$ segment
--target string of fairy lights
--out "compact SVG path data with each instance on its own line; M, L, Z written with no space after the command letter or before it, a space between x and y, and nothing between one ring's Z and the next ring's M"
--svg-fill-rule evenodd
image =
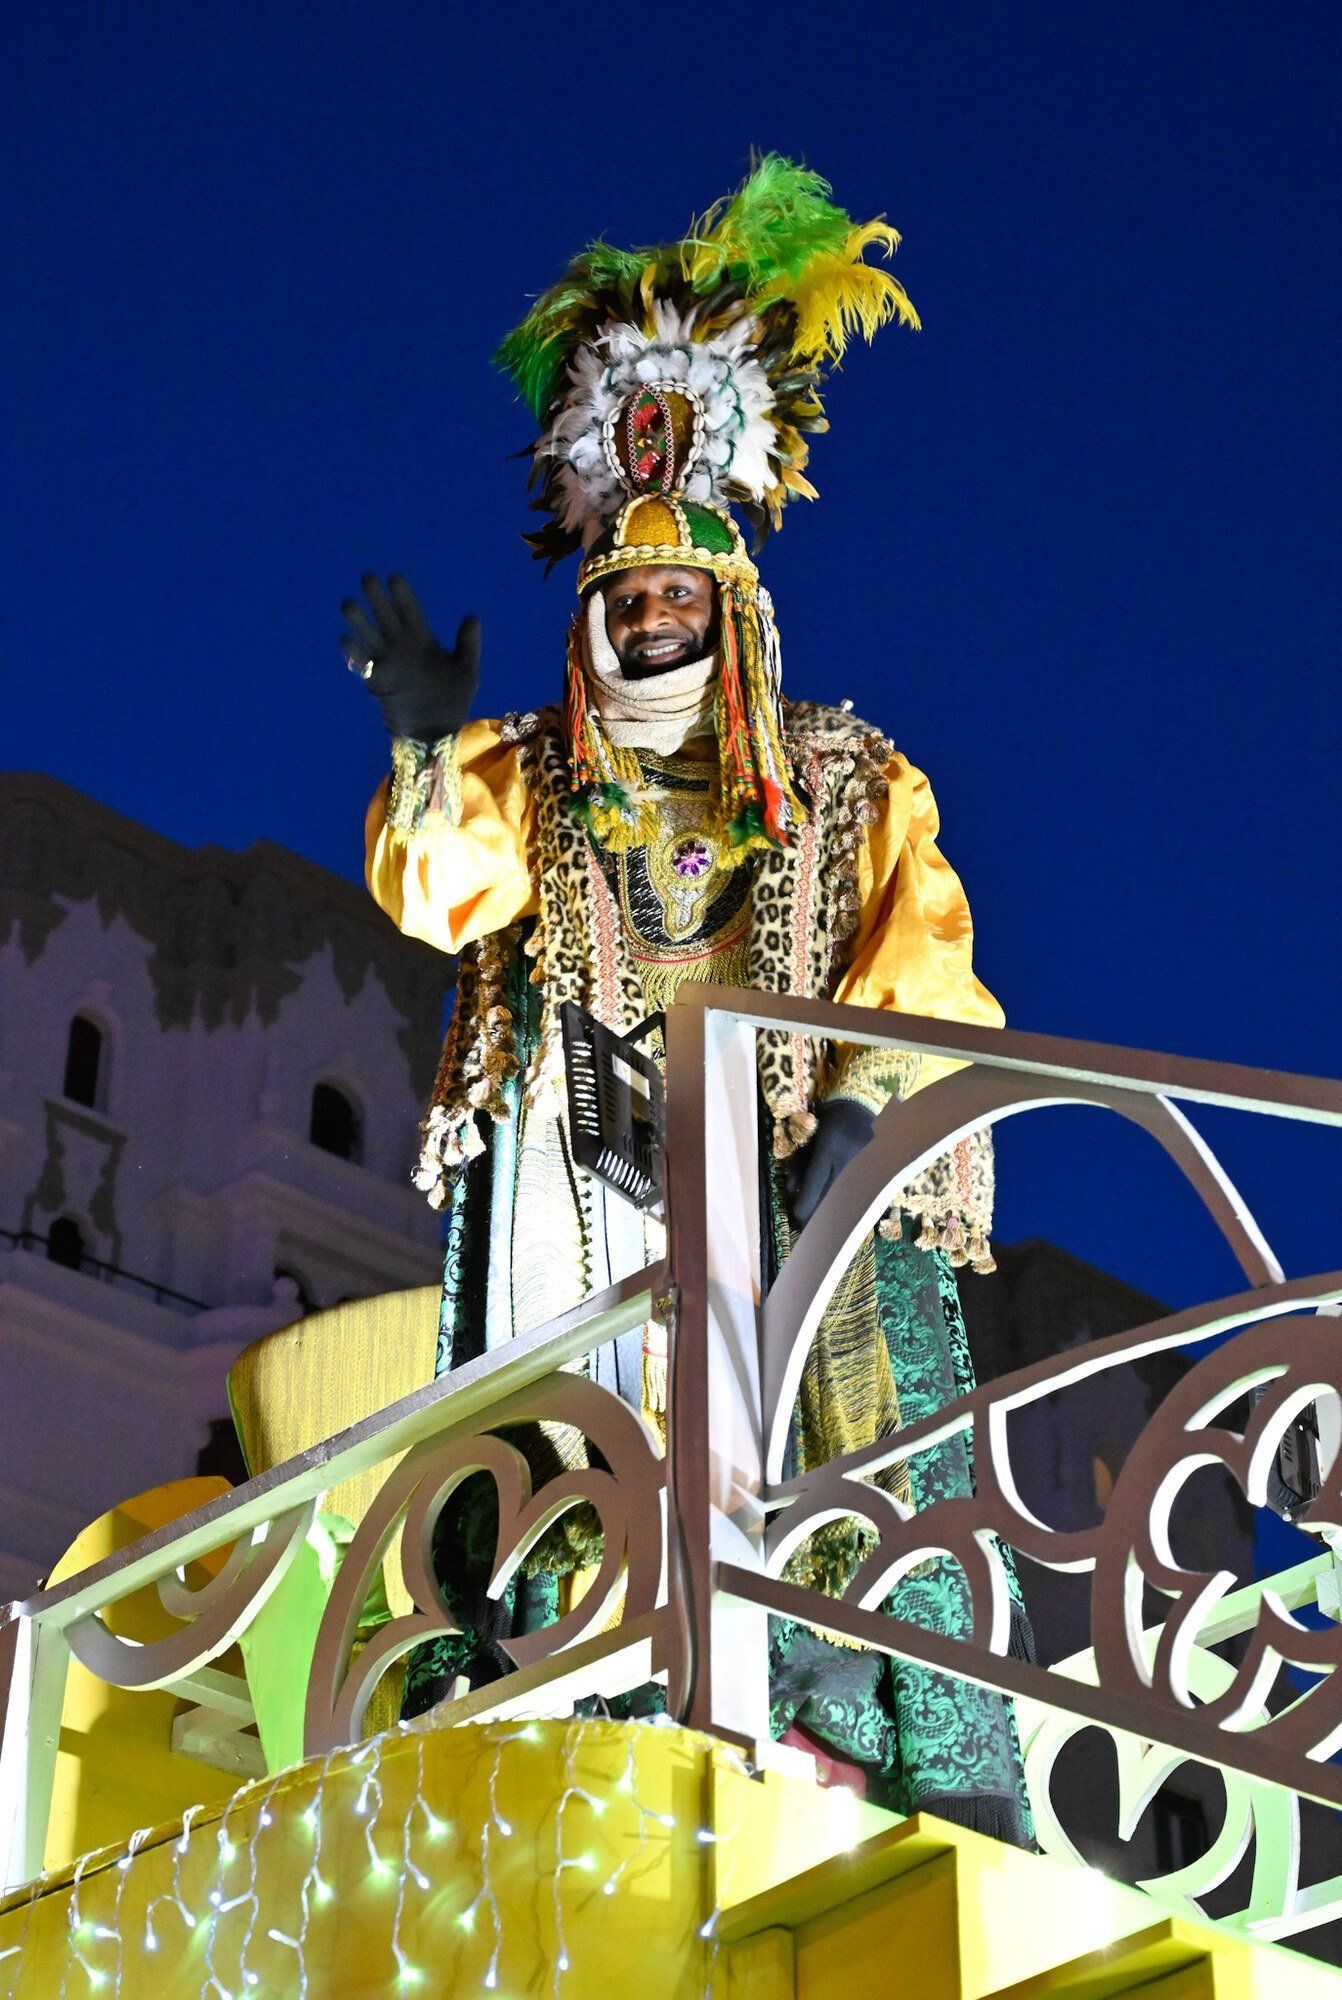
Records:
M178 1946L200 1951L201 2000L247 2000L274 1980L274 1952L267 1956L268 1973L257 1962L261 1938L293 1956L283 1989L297 2000L309 2000L315 1921L337 1891L323 1871L323 1847L331 1812L350 1811L360 1827L367 1857L366 1886L394 1889L387 1938L391 1983L407 1994L430 1983L429 1969L416 1963L408 1945L426 1911L414 1902L444 1893L468 1857L476 1857L454 1924L465 1934L484 1927L483 1991L497 1993L506 1940L498 1877L516 1832L500 1801L500 1785L512 1746L545 1740L541 1726L530 1721L482 1729L490 1762L484 1786L486 1808L476 1842L434 1811L425 1793L427 1733L406 1722L353 1750L333 1750L316 1765L312 1797L300 1815L283 1814L274 1806L277 1788L293 1782L294 1772L247 1780L220 1808L191 1807L171 1843L172 1879L146 1906L140 1935L128 1938L125 1894L135 1859L152 1836L146 1829L135 1833L110 1871L98 1857L86 1856L74 1865L67 1900L65 1957L57 2000L80 2000L94 1992L118 2000L143 1989L141 1951L152 1954L172 1944L168 1927L179 1927ZM638 1730L629 1730L623 1771L609 1788L596 1789L580 1775L588 1732L610 1726L578 1718L566 1725L547 1879L554 1943L550 1964L552 2000L561 2000L570 1965L568 1881L595 1878L601 1863L595 1828L619 1798L637 1818L604 1880L590 1885L609 1898L649 1866L654 1835L678 1832L676 1815L647 1805L638 1796ZM287 1846L298 1826L312 1841L298 1888L296 1929L285 1929L263 1905L262 1846L268 1836ZM390 1745L408 1751L414 1745L414 1792L391 1834L386 1827L383 1757ZM39 1878L28 1899L22 1936L0 1952L0 2000L28 1999L21 1969L34 1911L44 1888ZM108 1921L94 1920L86 1912L86 1872L94 1860L103 1898L109 1871L116 1879ZM327 1797L335 1774L358 1785L352 1803ZM682 1836L703 1848L718 1839L712 1828L683 1825ZM203 1850L193 1823L216 1811L212 1847ZM198 1881L202 1853L208 1853L203 1894ZM710 1917L699 1936L712 1940L715 1919ZM342 1856L342 1877L349 1867L347 1846Z

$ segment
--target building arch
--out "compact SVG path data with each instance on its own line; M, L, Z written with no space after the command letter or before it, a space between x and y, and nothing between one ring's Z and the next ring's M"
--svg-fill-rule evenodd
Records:
M68 1026L61 1094L69 1101L96 1110L106 1109L112 1047L112 1038L106 1023L90 1009L80 1008L72 1016Z
M81 1268L86 1252L84 1233L78 1221L67 1213L56 1218L49 1225L46 1242L48 1260L77 1271Z
M312 1089L309 1114L309 1138L312 1144L327 1152L356 1164L362 1164L364 1151L365 1121L358 1097L345 1082L327 1077L319 1080Z

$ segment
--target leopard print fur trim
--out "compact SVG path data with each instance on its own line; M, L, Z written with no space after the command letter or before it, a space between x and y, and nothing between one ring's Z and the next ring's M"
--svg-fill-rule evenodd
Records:
M524 777L535 804L535 850L530 859L540 905L531 981L544 990L539 1052L526 1086L527 1107L537 1116L555 1116L562 1109L564 1086L561 1014L564 1003L572 999L618 1033L635 1026L645 1012L636 971L626 950L617 907L584 828L569 814L570 773L566 746L556 711L546 711L519 747Z
M878 733L840 709L793 703L785 706L789 753L813 808L793 847L762 856L753 887L749 966L752 987L813 997L828 993L858 919L857 860L862 833L876 816L891 746ZM585 832L567 810L570 774L560 712L551 709L507 718L500 733L515 746L535 811L530 867L540 903L538 921L526 947L533 960L530 980L544 991L539 1050L525 1083L526 1104L534 1115L556 1116L563 1103L562 1005L572 999L619 1032L636 1025L645 1012L641 987L624 943L614 899ZM503 997L503 967L518 938L517 928L463 949L456 1007L424 1131L425 1144L415 1182L440 1206L450 1173L483 1149L474 1112L502 1113L498 1082L516 1071L515 1034ZM774 1150L782 1158L804 1143L815 1128L814 1103L828 1051L806 1036L760 1036L760 1085L774 1121Z
M906 1185L879 1226L881 1235L899 1240L903 1235L906 1216L917 1224L916 1247L941 1249L953 1267L968 1265L984 1275L996 1270L989 1240L995 1196L995 1168L991 1132L983 1131L964 1138Z
M845 960L859 919L858 858L866 827L876 819L886 787L884 769L894 749L880 733L843 710L812 704L784 705L789 754L812 810L793 847L769 852L760 859L752 892L750 983L757 990L826 998ZM758 1038L761 1086L774 1122L774 1154L785 1158L808 1140L815 1128L814 1105L830 1051L814 1038L768 1032Z

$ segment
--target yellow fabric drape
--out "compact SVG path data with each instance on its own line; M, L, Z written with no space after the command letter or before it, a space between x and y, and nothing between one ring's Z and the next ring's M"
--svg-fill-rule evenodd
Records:
M941 821L929 781L921 770L897 752L885 768L889 792L858 853L860 913L850 959L832 997L838 1002L984 1026L1002 1027L1004 1010L973 972L973 924L963 885L936 843ZM913 1088L923 1087L963 1065L925 1057Z
M532 914L537 906L527 860L532 810L514 748L503 742L497 721L468 721L458 739L457 752L462 784L462 811L455 824L442 813L428 813L414 832L398 833L387 823L388 780L372 799L366 821L366 879L372 895L402 931L449 953Z

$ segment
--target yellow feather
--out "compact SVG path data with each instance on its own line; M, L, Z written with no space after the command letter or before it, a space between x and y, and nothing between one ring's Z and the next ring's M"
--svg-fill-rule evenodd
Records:
M724 248L710 238L710 231L725 202L719 201L701 217L695 219L686 238L680 246L682 271L691 285L697 289L708 281L717 277L725 263Z
M792 466L801 471L809 459L809 445L805 434L775 417L776 437L776 455L780 464Z
M875 246L887 257L891 256L898 247L902 239L894 228L879 218L867 224L858 226L848 237L844 246L845 254L856 260L860 259L868 248Z
M840 361L850 338L859 332L869 341L883 325L896 318L916 331L921 323L901 284L890 273L862 262L863 251L874 246L889 254L900 241L896 231L878 220L853 230L840 253L812 258L798 279L777 281L768 294L792 303L798 320L793 350L799 359Z
M782 474L782 483L789 494L815 501L819 497L817 489L802 474L791 467L784 467Z

